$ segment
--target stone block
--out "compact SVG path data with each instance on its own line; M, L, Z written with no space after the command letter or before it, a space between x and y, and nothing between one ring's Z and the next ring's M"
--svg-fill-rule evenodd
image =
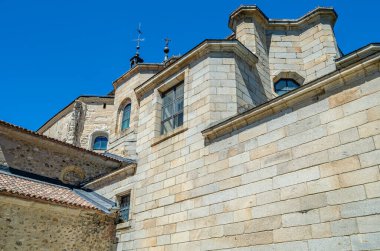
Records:
M350 235L358 233L358 227L356 221L356 219L342 219L342 220L331 222L331 232L333 236L339 236Z
M305 241L296 241L292 242L287 242L275 244L274 243L273 247L275 251L289 251L302 250L306 250L308 249L307 242ZM272 249L263 249L266 251Z
M372 139L370 138L365 138L367 139L362 139L358 141L339 146L328 150L329 158L332 161L341 159L349 157L355 155L367 152L374 150L375 147Z
M273 188L273 184L272 179L265 179L267 180L263 180L247 184L248 185L241 186L237 188L237 192L239 197L243 197L259 193L271 190Z
M311 227L309 226L298 226L296 227L282 228L273 230L273 238L274 242L279 242L292 241L310 239L311 237Z
M279 117L267 122L268 126L268 131L272 131L290 124L296 122L297 120L297 113L293 112L289 112L291 113L287 113Z
M245 226L245 233L249 233L265 231L270 230L277 229L281 227L281 221L282 223L281 215L275 215L277 216L273 216L256 219L244 222Z
M316 127L320 125L321 124L320 121L319 115L314 115L316 116L309 117L305 119L298 121L287 126L287 135L291 136L308 130Z
M369 216L356 218L359 231L359 233L379 232L380 232L380 215L371 215Z
M366 195L367 193L367 198L371 198L380 197L380 181L372 183L366 184L365 183Z
M294 226L307 225L311 224L318 223L320 222L319 211L317 208L316 210L312 210L305 212L299 212L287 214L282 215L282 226L285 227L290 227Z
M273 189L289 186L300 183L307 182L307 181L319 179L320 175L319 173L319 169L317 166L309 168L293 172L282 175L275 176L273 179Z
M380 248L380 233L369 233L367 234L362 234L351 236L352 250L379 250Z
M281 200L291 199L292 198L296 198L304 196L308 194L307 186L306 183L303 183L299 184L281 188Z
M337 146L340 144L340 140L339 135L335 134L334 135L330 135L301 145L293 148L292 150L292 154L294 159L309 155L318 152L326 150Z
M280 201L280 191L278 188L277 190L273 190L257 194L256 197L256 201L257 205L267 204L270 203L278 201Z
M265 157L261 159L261 165L262 167L266 167L277 164L285 162L291 160L292 156L291 155L291 151L289 150L285 150L287 151L281 151Z
M260 147L258 147L250 151L250 156L251 160L252 160L264 157L271 154L275 153L277 150L277 144L275 143L271 143Z
M244 152L244 153L237 155L233 157L229 158L229 165L230 167L238 165L249 161L250 159L249 152Z
M326 195L325 193L322 193L318 194L301 197L300 200L300 211L307 211L311 209L319 208L324 207L327 205Z
M267 125L268 124L265 123L261 124L249 129L247 129L240 133L238 137L239 138L239 142L243 142L257 137L266 133L267 133Z
M360 126L358 128L360 137L362 138L366 138L372 136L380 134L380 120L376 120Z
M347 187L371 182L376 181L379 179L379 170L377 166L372 167L353 171L348 173L340 174L339 177L340 183L342 187Z
M314 239L318 238L322 238L331 237L331 230L330 223L329 222L325 223L315 224L311 225L312 237Z
M258 142L258 146L262 146L278 140L285 137L286 135L285 129L284 128L280 128L280 129L275 130L257 137Z
M263 244L268 244L273 243L273 235L272 231L268 231L264 232L260 232L247 234L239 235L234 237L236 240L236 246L239 247L248 247Z
M278 142L278 148L280 151L286 149L300 145L323 137L327 135L327 131L325 126L321 126L316 128L315 128L305 131L300 132L297 134L290 136L287 137L283 139Z
M380 118L380 106L377 106L373 107L367 110L368 120L370 121L379 120Z
M359 133L356 127L355 128L351 128L341 132L339 134L340 143L343 144L344 144L356 141L360 138L359 135Z
M320 170L321 177L326 177L342 173L345 173L350 171L359 169L360 168L360 164L358 156L354 156L352 157L330 162L319 166Z
M350 202L354 201L358 201L362 200L366 198L364 187L365 186L354 186L356 187L351 187L337 190L329 192L326 193L327 197L327 201L329 205L341 204Z
M330 108L334 108L334 107L342 105L349 102L357 99L360 98L361 94L361 91L359 87L354 87L354 88L346 90L343 91L331 96L328 98L329 102Z
M309 194L318 193L333 190L340 188L340 185L338 176L330 176L330 177L318 179L319 180L307 182L307 186Z
M324 163L329 162L329 158L327 150L325 151L310 154L297 159L294 159L288 162L277 165L277 170L278 174L283 174L292 172L309 167L311 167L319 165Z
M314 251L338 250L351 250L351 246L350 239L349 237L334 237L332 238L316 239L308 240L308 242L309 250Z
M300 201L299 199L293 199L289 200L276 202L270 204L266 204L258 206L253 207L252 210L252 214L253 218L258 219L256 218L261 218L269 216L285 214L286 213L296 212L300 210L301 206Z
M367 113L365 111L361 111L363 112L356 113L352 115L343 117L343 118L328 123L327 127L329 135L330 134L332 134L343 131L350 128L356 127L363 124L367 123L368 119L367 117Z
M379 92L364 96L358 99L351 102L347 103L342 106L345 115L349 115L352 114L369 109L376 106L380 104L380 92Z
M379 197L374 199L366 199L368 200L354 202L341 205L341 216L344 218L348 218L353 217L370 215L375 214L379 214L380 212L380 201Z
M325 124L330 122L333 121L337 120L343 117L343 109L340 107L335 107L337 108L330 109L324 112L320 113L320 118L321 124Z
M376 150L374 151L373 151L359 155L360 162L362 167L367 167L376 165L380 164L380 150Z
M339 206L328 206L319 209L320 211L320 216L321 222L333 221L341 218L340 214L340 210Z

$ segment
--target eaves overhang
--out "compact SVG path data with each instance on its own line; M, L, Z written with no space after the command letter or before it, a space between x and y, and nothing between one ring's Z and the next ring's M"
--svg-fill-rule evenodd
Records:
M206 140L212 140L238 130L248 125L259 121L264 118L291 107L311 97L325 92L324 88L333 83L333 81L338 80L345 81L344 77L349 75L356 71L363 70L371 65L378 64L380 63L380 51L378 45L374 44L372 46L372 53L368 53L366 50L367 46L362 48L362 50L355 52L358 55L362 55L355 58L359 60L349 60L350 54L340 59L341 63L347 60L347 64L333 72L312 81L294 90L251 109L211 125L201 132Z
M303 16L297 19L271 19L266 16L262 10L255 5L244 5L239 7L239 8L232 12L229 18L228 25L230 29L234 30L234 21L240 17L251 16L256 17L264 26L269 28L278 27L300 27L306 24L312 20L316 17L320 16L325 15L331 16L332 20L333 20L332 25L334 25L336 21L338 16L334 9L330 7L319 7L309 12Z
M258 62L258 57L254 54L239 41L237 40L229 40L223 39L219 40L207 39L199 44L176 61L156 74L146 81L139 86L135 88L135 92L138 98L140 98L147 92L153 89L157 86L168 77L174 74L179 71L192 62L210 53L215 52L232 52L244 60L249 64L253 65Z

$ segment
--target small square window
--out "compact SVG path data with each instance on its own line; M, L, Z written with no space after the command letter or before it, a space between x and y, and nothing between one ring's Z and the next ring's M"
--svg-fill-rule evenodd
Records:
M125 222L129 220L130 208L130 194L128 194L120 197L119 204L120 202L120 207L119 218L121 222Z
M183 82L178 85L174 87L162 94L162 100L163 100L162 104L161 125L161 134L165 134L169 132L174 130L174 129L183 125L183 119L184 97L184 86Z

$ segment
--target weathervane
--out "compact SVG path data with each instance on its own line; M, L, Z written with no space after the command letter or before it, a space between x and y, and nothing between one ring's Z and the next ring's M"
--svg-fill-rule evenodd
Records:
M140 42L141 42L145 40L144 38L141 38L142 33L141 28L141 23L139 23L139 25L137 29L138 35L137 39L132 40L137 42L136 49L136 53L130 60L131 64L131 68L138 64L138 63L142 63L145 61L139 56Z
M165 42L164 52L165 54L164 62L166 62L168 60L169 46L169 42L172 40L166 37L164 40Z
M137 42L136 50L137 48L137 53L139 52L140 46L140 42L142 42L146 39L142 38L141 37L142 33L141 28L141 23L139 23L139 25L137 29L138 35L137 39L135 39L133 40Z

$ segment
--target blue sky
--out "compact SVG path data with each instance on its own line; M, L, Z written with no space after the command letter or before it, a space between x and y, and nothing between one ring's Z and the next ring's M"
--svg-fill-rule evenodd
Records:
M339 16L335 31L340 48L346 53L372 42L380 42L380 32L378 14L380 7L380 1L370 0L337 0L333 1L311 0L275 0L237 1L233 0L205 1L194 0L190 1L136 1L116 0L110 1L36 0L32 1L20 0L0 0L0 80L1 94L0 119L34 130L38 128L47 120L79 95L106 95L112 88L112 82L129 69L129 59L135 51L136 26L141 22L145 40L142 44L141 55L146 62L161 62L163 58L164 37L172 38L170 55L183 54L206 38L224 38L231 33L227 26L228 15L241 4L256 4L271 18L297 18L318 6L334 6Z

